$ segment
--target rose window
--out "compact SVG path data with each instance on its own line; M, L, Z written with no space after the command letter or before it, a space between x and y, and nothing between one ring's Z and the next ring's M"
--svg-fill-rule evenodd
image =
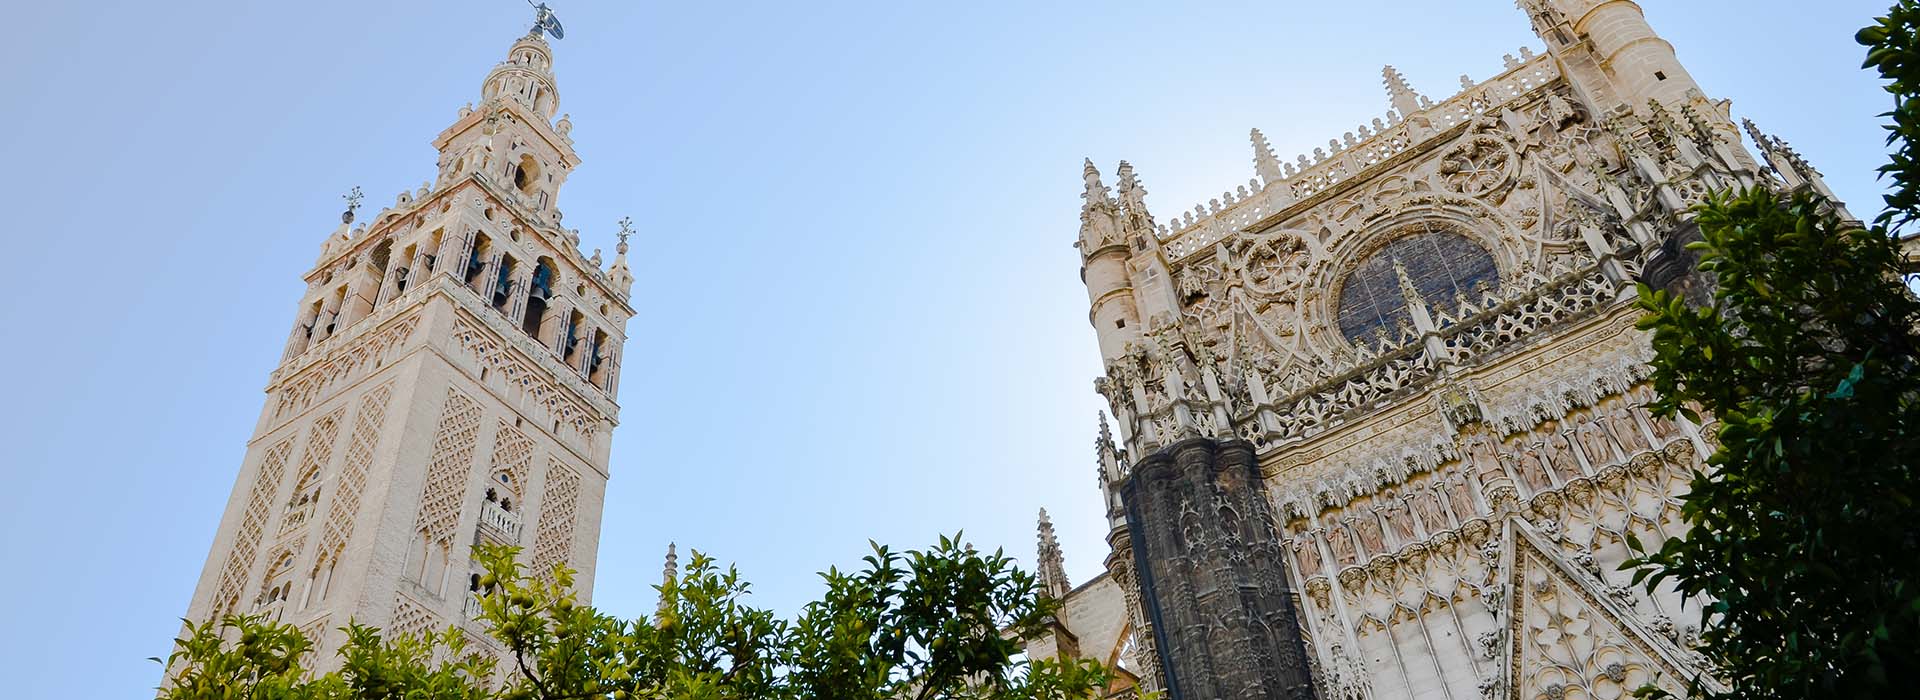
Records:
M1372 342L1378 332L1396 338L1400 325L1412 323L1396 265L1405 271L1414 289L1430 310L1456 313L1461 299L1479 300L1486 292L1499 289L1498 271L1490 252L1453 228L1431 223L1418 225L1371 253L1344 277L1339 288L1336 321L1342 335L1351 342Z

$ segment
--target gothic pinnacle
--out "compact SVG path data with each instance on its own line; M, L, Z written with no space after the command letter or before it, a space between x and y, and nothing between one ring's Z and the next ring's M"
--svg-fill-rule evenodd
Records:
M1108 191L1101 179L1100 173L1090 158L1084 160L1083 173L1083 181L1085 189L1083 195L1087 205L1090 206L1096 202L1108 202Z
M1280 163L1272 150L1269 141L1257 127L1250 130L1250 137L1254 151L1254 161L1257 175L1261 178L1263 185L1271 185L1284 179Z
M1038 527L1038 573L1050 597L1061 600L1072 589L1064 571L1063 555L1058 543L1053 526L1045 509L1041 508L1039 512Z
M672 587L676 580L677 570L677 558L674 543L670 542L665 557L665 563L663 569L662 590L660 596L657 612L657 617L664 616L670 607L669 599L666 589Z
M1394 109L1400 114L1401 118L1405 118L1416 112L1420 111L1422 98L1409 84L1403 74L1389 64L1383 68L1383 81Z

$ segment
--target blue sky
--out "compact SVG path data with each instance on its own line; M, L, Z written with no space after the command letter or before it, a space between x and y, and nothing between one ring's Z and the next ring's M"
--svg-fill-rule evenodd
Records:
M857 562L868 538L914 547L952 530L1031 559L1035 510L1053 511L1076 583L1097 574L1106 548L1091 449L1099 365L1074 251L1081 159L1134 162L1162 219L1252 177L1247 129L1260 126L1286 159L1385 112L1379 67L1391 62L1436 100L1501 69L1501 54L1539 44L1509 0L1209 3L650 3L556 2L569 33L555 48L562 103L584 161L559 199L568 223L611 254L616 219L634 216L637 277L600 557L597 603L624 616L648 611L668 540L739 563L765 605L789 611L818 592L814 571ZM148 691L194 585L303 288L299 278L336 220L342 191L359 184L376 210L434 173L430 138L450 122L531 16L518 0L402 2L34 3L11 7L0 75L0 182L9 200L5 239L14 264L0 309L8 400L0 426L3 476L0 674L19 697L137 697ZM1859 214L1875 210L1884 100L1850 37L1886 0L1643 0L1647 14L1703 87L1800 149Z

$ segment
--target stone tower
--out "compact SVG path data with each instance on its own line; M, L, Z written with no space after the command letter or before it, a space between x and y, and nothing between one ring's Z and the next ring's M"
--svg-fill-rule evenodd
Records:
M1383 71L1388 112L1288 162L1254 129L1252 178L1205 203L1161 220L1148 211L1141 177L1123 160L1111 190L1086 162L1078 249L1105 374L1095 384L1113 412L1095 442L1110 531L1106 573L1068 592L1055 634L1028 647L1038 657L1070 648L1130 671L1116 695L1157 688L1173 700L1228 698L1506 698L1615 697L1651 681L1676 691L1701 668L1688 650L1700 606L1665 588L1650 596L1619 571L1629 535L1652 547L1683 530L1677 498L1712 447L1713 427L1648 415L1650 339L1635 327L1634 282L1704 295L1714 282L1696 271L1684 243L1699 237L1689 209L1711 190L1757 186L1827 193L1818 173L1776 138L1752 132L1759 159L1743 147L1726 101L1709 99L1630 0L1519 0L1545 51L1520 48L1490 80L1462 79L1458 94L1430 100L1390 66Z
M349 619L398 633L467 625L476 615L470 547L479 541L518 545L536 571L562 563L578 570L582 594L591 593L626 322L631 316L624 221L616 258L603 270L600 254L581 255L578 231L563 228L556 199L568 173L578 164L565 115L554 120L558 100L549 45L538 28L514 43L482 83L480 105L460 108L455 122L432 141L439 152L438 175L358 225L351 205L308 273L282 361L267 380L267 399L186 617L197 622L230 613L257 613L298 626L318 642L317 664L331 665Z

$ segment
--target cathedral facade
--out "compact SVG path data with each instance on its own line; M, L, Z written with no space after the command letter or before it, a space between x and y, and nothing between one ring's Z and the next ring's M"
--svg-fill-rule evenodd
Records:
M1748 127L1755 149L1744 148L1726 102L1705 95L1631 0L1520 0L1518 6L1546 47L1506 56L1504 72L1438 100L1420 94L1389 66L1383 73L1392 110L1289 162L1276 157L1258 130L1252 132L1254 178L1191 210L1161 218L1149 212L1140 175L1121 161L1111 189L1088 161L1078 249L1105 374L1094 383L1109 405L1095 444L1110 533L1104 575L1071 588L1043 512L1040 553L1042 580L1063 605L1051 635L1030 645L1030 654L1088 656L1123 668L1115 695L1158 689L1171 698L1419 698L1440 700L1618 698L1649 682L1677 691L1701 669L1691 651L1701 608L1665 586L1650 595L1620 570L1631 537L1651 548L1684 531L1677 499L1712 448L1713 427L1649 415L1649 335L1634 328L1636 281L1702 300L1711 288L1684 245L1698 237L1689 209L1711 191L1756 185L1827 192L1817 173L1781 142Z
M579 232L562 227L556 197L578 160L566 116L555 119L558 100L549 45L536 26L485 76L479 106L461 107L455 122L436 137L437 175L363 223L354 224L358 192L310 270L283 358L266 382L267 399L185 618L198 622L244 612L295 625L316 643L315 664L333 664L349 620L403 634L465 626L476 645L494 644L477 626L477 570L468 553L477 541L516 545L536 572L562 563L579 571L578 590L591 593L626 322L631 316L624 224L615 260L581 254Z

